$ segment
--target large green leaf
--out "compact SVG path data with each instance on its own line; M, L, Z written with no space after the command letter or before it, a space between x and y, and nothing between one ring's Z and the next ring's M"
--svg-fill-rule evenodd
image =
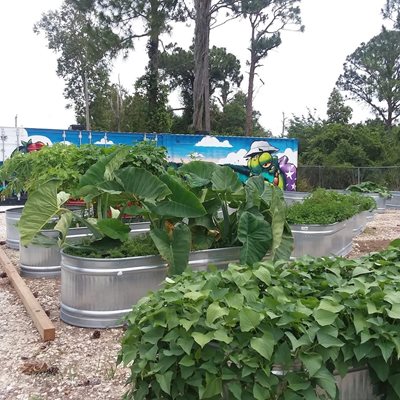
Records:
M80 179L78 189L80 189L86 186L97 186L103 182L108 180L108 181L113 179L115 173L123 163L126 159L126 157L129 152L129 148L121 148L106 156L100 158L95 164L91 165L85 173Z
M150 235L158 250L162 258L163 258L169 263L169 274L171 275L180 274L187 268L191 243L191 235L189 227L183 223L179 223L174 226L172 231L168 234L165 230L154 228L150 230Z
M218 192L227 193L233 193L243 189L243 185L235 172L231 168L227 166L223 166L215 170L211 177L212 185L212 189Z
M130 167L126 167L116 173L117 179L127 193L130 193L142 199L152 200L163 199L171 193L167 185L154 175L142 168Z
M270 210L272 217L272 244L271 255L273 260L282 259L288 260L293 250L293 243L294 243L290 228L286 222L286 205L282 196L282 191L278 188L273 188L272 193Z
M67 234L68 231L71 226L72 221L74 216L72 211L65 211L67 212L63 213L54 228L56 231L60 232L60 239L58 243L60 245L65 241Z
M263 336L262 337L252 338L249 345L263 357L267 360L270 361L272 357L275 345L275 341L273 335L269 332L265 332Z
M262 318L261 314L249 308L244 308L239 311L239 316L240 330L243 332L248 332L256 328L260 323L262 319Z
M184 175L188 183L191 187L200 187L208 185L211 181L211 177L215 170L221 167L216 164L211 162L199 161L193 161L183 165L179 168L179 172Z
M107 218L98 221L97 224L98 229L106 236L114 239L124 241L128 240L130 231L130 227L126 224L124 224L121 220L112 218Z
M23 210L18 226L21 244L25 246L29 244L40 230L61 210L58 205L57 192L59 181L55 180L51 180L39 186L37 190L31 192Z
M239 220L238 229L238 240L243 244L240 255L240 262L242 263L251 265L256 262L262 259L270 248L272 236L270 224L261 217L260 216L256 216L248 212L243 212Z
M192 218L204 216L207 212L196 195L189 190L185 188L183 184L179 182L171 176L167 174L163 174L160 178L167 186L171 192L171 195L165 200L158 203L155 210L158 215L165 216L185 218Z

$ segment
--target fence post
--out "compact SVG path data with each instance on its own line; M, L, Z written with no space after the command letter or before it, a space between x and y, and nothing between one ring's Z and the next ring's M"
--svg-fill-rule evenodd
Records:
M360 167L357 167L357 184L360 184L361 183L360 174Z
M322 187L322 176L321 169L322 171L322 166L320 166L318 167L319 173L319 187Z

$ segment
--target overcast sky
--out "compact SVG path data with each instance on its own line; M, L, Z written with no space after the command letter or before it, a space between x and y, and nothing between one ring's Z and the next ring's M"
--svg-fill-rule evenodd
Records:
M282 45L267 56L258 72L263 83L257 80L254 107L262 113L261 124L277 135L281 132L282 112L289 118L293 115L307 114L307 108L316 110L318 116L325 117L327 100L342 69L346 56L352 53L363 41L367 41L380 32L383 22L380 11L386 0L302 0L301 5L304 33L284 32ZM32 32L33 24L39 20L42 13L60 6L62 0L0 0L0 126L14 126L14 118L18 114L18 125L24 127L64 129L75 122L73 110L65 110L66 101L63 97L64 82L56 75L56 55L48 49L43 35L38 36ZM211 44L225 47L240 59L245 78L241 89L246 90L247 81L246 64L249 33L246 21L238 23L233 22L211 31ZM112 77L115 82L119 74L122 84L131 92L136 78L142 74L147 61L144 51L145 41L137 44L136 51L125 61L117 60ZM173 40L183 47L190 46L192 28L182 28L177 29ZM354 109L353 121L359 121L369 117L367 109L350 103Z

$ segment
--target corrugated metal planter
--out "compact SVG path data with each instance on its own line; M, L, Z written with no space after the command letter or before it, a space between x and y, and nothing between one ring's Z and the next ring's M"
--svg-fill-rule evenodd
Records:
M342 379L340 376L336 376L336 381L339 391L339 400L379 400L383 397L375 394L373 385L371 381L369 372L367 368L361 368L359 369L351 369Z
M61 257L59 245L46 246L31 244L27 246L20 246L20 263L21 275L33 278L49 277L50 278L59 276L61 273ZM89 236L89 231L86 227L70 228L67 237L68 241L79 241L83 238ZM150 222L141 222L139 223L131 223L131 236L142 234L149 231ZM53 230L43 230L42 233L49 237L56 238L58 237L58 232Z
M48 277L50 278L59 276L61 271L60 266L61 260L60 249L56 242L54 244L48 246L31 244L27 246L20 245L20 267L21 275L24 276L34 278ZM53 230L44 230L40 233L50 238L58 238L58 232Z
M306 196L307 196L311 193L307 192L289 191L284 191L284 199L288 206L296 202L302 202Z
M19 249L19 232L17 226L16 226L20 219L24 207L15 207L17 208L12 208L5 211L6 217L6 244L9 248L17 250Z
M365 229L368 222L372 221L374 217L375 213L372 211L364 211L352 217L349 221L349 223L352 227L352 236L355 237L362 233Z
M400 209L400 191L392 191L390 192L392 196L392 197L386 201L386 207L389 209Z
M160 256L147 256L116 259L94 259L72 256L62 252L61 261L61 319L66 323L82 327L97 328L115 327L122 325L121 318L129 312L133 304L146 295L149 291L158 289L165 278L167 273L167 266ZM205 250L190 253L189 266L196 271L206 269L209 264L213 264L220 268L226 267L229 263L239 260L240 247Z
M293 234L294 242L294 249L292 253L292 257L295 258L307 255L318 257L335 255L338 256L345 256L352 250L353 224L348 220L340 222L327 225L322 225L312 224L308 225L304 224L300 225L290 225Z
M374 393L374 387L371 381L369 371L367 367L350 369L343 378L338 374L334 372L339 395L338 400L379 400L383 397ZM286 373L279 366L275 366L272 372L273 374L282 376ZM298 371L300 369L294 369L294 371ZM317 387L317 393L319 390Z
M362 193L365 195L373 198L375 201L377 205L377 207L376 211L379 213L384 213L386 209L386 207L387 199L381 196L377 193Z

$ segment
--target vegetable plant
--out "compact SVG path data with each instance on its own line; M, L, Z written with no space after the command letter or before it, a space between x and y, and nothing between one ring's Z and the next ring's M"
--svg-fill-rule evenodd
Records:
M385 251L356 260L306 257L295 261L260 262L252 266L230 265L226 271L193 272L187 271L182 275L167 279L162 289L142 299L126 317L127 329L124 334L118 361L131 369L125 399L238 399L280 400L293 399L338 399L334 371L343 376L353 367L367 367L373 381L385 399L399 399L400 347L400 249L398 240Z
M96 210L95 218L74 217L90 229L92 236L90 243L68 245L67 252L100 251L103 255L129 239L129 227L121 221L124 215L140 215L150 222L150 237L161 256L168 262L171 274L181 273L187 267L190 250L230 246L241 246L241 262L250 264L261 259L269 252L272 258L289 258L293 242L290 230L285 220L285 208L282 193L261 178L252 178L243 186L234 172L229 167L222 167L212 163L198 162L189 163L176 171L165 172L157 176L142 168L126 166L129 148L120 148L110 154L101 158L82 175L75 192ZM64 203L71 195L62 191L57 193L58 181L50 180L30 194L20 220L21 244L26 245L36 238L45 224L55 217L60 218L55 227L60 233L60 244L65 245L65 238L74 216L73 212L65 208Z
M391 198L391 196L390 192L386 186L383 186L370 181L366 181L359 184L354 185L350 185L346 190L353 191L351 192L366 193L376 193L380 195L382 197L388 199L386 198Z
M330 224L343 221L362 211L370 210L376 207L376 203L372 198L361 195L357 193L346 194L342 194L334 191L322 189L317 189L304 199L303 203L293 203L288 209L288 222L291 224Z

